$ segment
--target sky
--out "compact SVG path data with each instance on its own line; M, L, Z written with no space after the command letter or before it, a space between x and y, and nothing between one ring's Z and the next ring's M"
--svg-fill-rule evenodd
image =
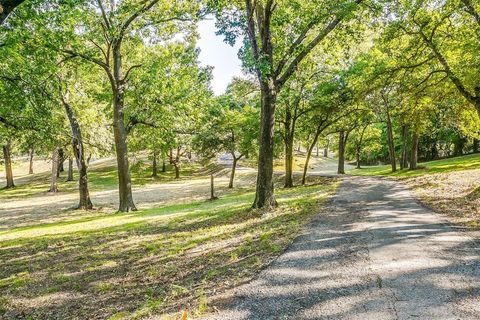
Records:
M213 72L212 88L217 96L218 95L223 94L227 86L234 76L242 76L241 66L241 62L238 57L237 54L241 44L237 41L235 47L232 47L223 41L223 36L218 36L215 34L216 30L214 18L204 20L199 23L199 27L200 39L197 44L201 51L199 59L203 67L208 65L214 67Z

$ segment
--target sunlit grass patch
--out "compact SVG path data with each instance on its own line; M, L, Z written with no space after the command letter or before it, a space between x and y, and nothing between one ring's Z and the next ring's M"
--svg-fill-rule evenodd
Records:
M365 167L361 169L354 169L347 172L348 174L366 176L372 176L376 175L398 177L413 177L428 174L442 173L480 168L480 154L472 154L472 155L432 161L419 164L420 169L416 170L398 170L394 173L391 172L391 165L373 166Z

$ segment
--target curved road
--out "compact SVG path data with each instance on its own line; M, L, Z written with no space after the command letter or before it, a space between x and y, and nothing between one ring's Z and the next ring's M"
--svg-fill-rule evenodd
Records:
M480 319L480 249L478 243L464 232L455 229L444 218L419 204L410 191L397 182L385 179L360 177L345 177L341 187L324 212L319 215L306 232L297 238L288 250L251 282L218 297L211 302L219 311L206 319L256 319L260 320L275 319L429 319L449 320L458 319Z

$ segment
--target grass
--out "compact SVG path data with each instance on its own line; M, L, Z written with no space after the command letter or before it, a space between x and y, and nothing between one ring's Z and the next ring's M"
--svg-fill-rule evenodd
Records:
M347 172L348 174L364 176L381 176L404 177L413 177L438 173L442 173L480 168L480 154L474 154L470 155L446 159L432 161L419 164L420 169L416 170L398 170L394 173L391 172L391 166L389 165L365 167L361 169L354 169Z
M0 232L0 315L19 315L28 319L71 318L138 319L154 314L177 314L186 308L193 315L208 311L208 298L215 291L221 291L248 280L288 246L302 228L317 214L322 203L336 189L337 181L318 177L313 186L276 190L279 207L266 214L249 208L254 199L253 189L247 188L229 194L216 201L199 201L154 208L133 213L109 214L99 212L95 217L90 213L77 213L64 222L36 223ZM108 188L115 175L107 168L91 172L92 185L98 188Z
M10 189L0 188L0 199L11 199L35 196L45 194L49 190L51 178L50 173L44 173L36 174L28 178L28 183L17 183L17 187ZM91 191L99 191L116 189L118 185L118 180L116 168L112 163L100 164L92 165L88 172L89 182L89 187ZM167 182L175 180L174 172L169 164L167 166L167 172L161 172L161 167L159 164L158 177L155 178L151 176L152 169L150 165L140 160L135 163L131 169L133 186L142 186L151 183ZM69 192L77 192L78 188L77 176L75 170L74 177L75 181L69 182L66 181L66 172L63 172L58 180L58 188L60 193ZM191 179L195 172L201 169L197 164L186 164L181 167L181 181L185 177Z

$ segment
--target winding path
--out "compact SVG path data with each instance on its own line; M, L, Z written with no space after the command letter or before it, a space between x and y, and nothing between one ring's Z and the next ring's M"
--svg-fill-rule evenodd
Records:
M219 311L207 319L263 319L376 319L380 320L401 319L442 319L480 319L480 248L478 242L464 232L457 230L444 218L419 204L410 191L394 181L379 178L345 177L337 195L303 235L297 238L288 250L251 282L218 297L212 303Z

